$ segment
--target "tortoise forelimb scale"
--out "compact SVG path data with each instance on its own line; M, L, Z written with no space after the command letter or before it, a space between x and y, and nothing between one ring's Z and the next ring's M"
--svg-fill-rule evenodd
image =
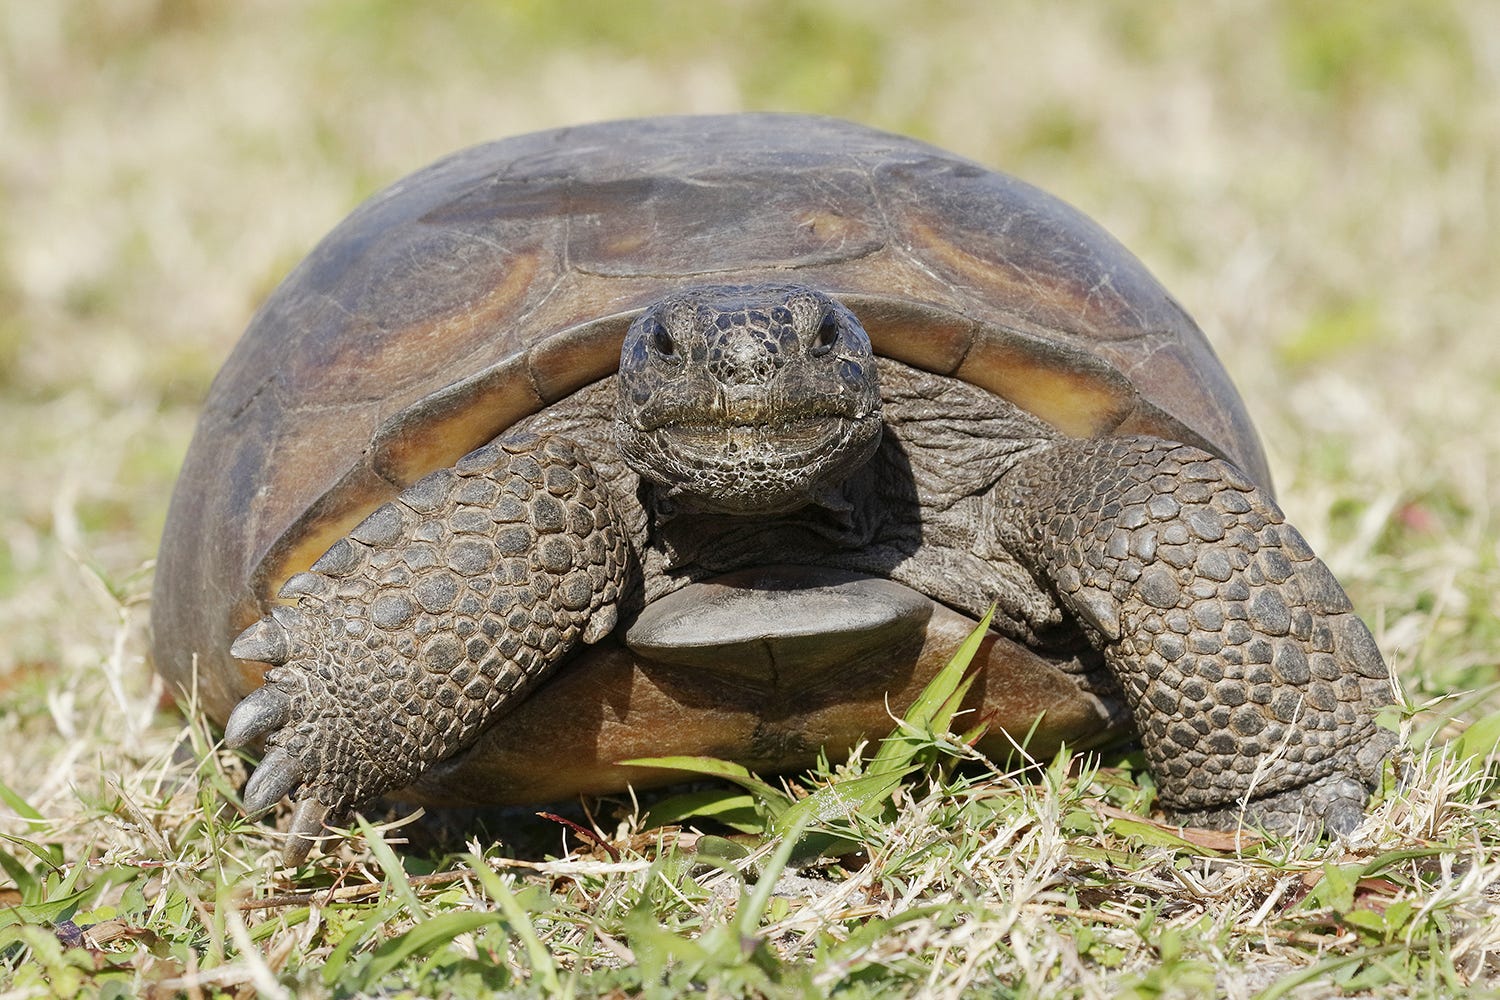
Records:
M226 744L244 747L265 737L268 751L245 790L245 808L259 813L301 789L285 857L290 864L304 857L323 820L410 784L433 765L463 749L578 644L596 642L614 628L629 555L609 501L586 458L567 439L515 433L503 436L465 456L452 468L433 472L372 513L307 570L288 579L280 594L298 603L274 608L234 641L233 656L270 663L265 685L244 699L227 720Z
M1230 464L1196 448L1151 437L1058 440L1030 451L1002 480L995 529L1082 628L1124 690L1165 809L1177 820L1212 826L1256 825L1285 830L1301 826L1345 834L1357 825L1396 736L1376 725L1376 711L1390 701L1389 673L1374 641L1334 577L1268 495Z

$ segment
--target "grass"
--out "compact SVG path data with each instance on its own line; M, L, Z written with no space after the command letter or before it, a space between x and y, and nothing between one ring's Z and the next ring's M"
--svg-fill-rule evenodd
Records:
M705 995L1387 996L1500 995L1500 838L1492 771L1500 641L1500 434L1493 415L1500 388L1500 117L1500 21L1482 1L1227 4L938 3L913 16L894 1L703 4L395 4L81 0L0 10L0 454L0 924L0 995L610 995ZM1086 210L1136 251L1202 323L1240 386L1267 443L1284 507L1350 589L1411 701L1411 783L1383 796L1355 840L1336 847L1184 836L1151 820L1151 780L1130 757L1044 761L1023 773L992 766L951 740L895 786L866 765L833 761L791 794L723 785L699 798L728 824L689 819L649 828L629 799L551 818L379 816L292 879L276 869L274 831L237 815L244 766L193 721L165 708L144 660L151 565L168 493L207 383L260 299L362 196L453 148L528 129L628 114L786 107L844 115L925 138L1038 183ZM875 802L799 829L774 818L836 781ZM817 860L786 854L815 833L853 848Z

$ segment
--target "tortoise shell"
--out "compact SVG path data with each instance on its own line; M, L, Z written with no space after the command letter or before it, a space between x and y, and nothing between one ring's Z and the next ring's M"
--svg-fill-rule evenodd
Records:
M172 687L196 690L200 705L219 722L261 680L261 666L229 657L232 637L269 608L280 585L375 508L430 471L447 466L514 422L616 371L622 337L632 318L668 290L688 284L794 280L833 293L857 314L880 355L984 387L1075 436L1146 433L1206 448L1269 487L1265 459L1244 406L1199 328L1135 257L1083 215L1035 188L924 143L836 120L792 115L755 114L630 120L546 131L476 147L439 161L372 197L322 241L265 302L213 384L171 502L158 564L153 608L155 665ZM633 691L641 713L630 725L649 754L651 733L684 709L662 674L617 647L590 653L592 669ZM518 769L557 715L578 715L587 669L553 679L512 717L510 750L491 744L490 756L512 753ZM996 656L1039 685L1035 697L1054 705L1071 690L1025 650L996 639ZM961 638L968 620L945 610L930 628L933 643L948 649ZM872 686L867 705L884 718L888 684ZM536 796L590 784L560 779L532 790ZM1073 728L1099 724L1098 710L1082 706ZM595 747L597 760L640 751ZM752 726L756 701L734 710ZM808 718L811 730L839 728Z

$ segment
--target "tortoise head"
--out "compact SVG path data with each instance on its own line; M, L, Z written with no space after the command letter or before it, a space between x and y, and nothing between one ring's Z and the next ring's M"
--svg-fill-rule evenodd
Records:
M621 353L616 435L625 458L636 472L691 509L732 514L774 514L803 507L871 458L881 437L881 402L873 352L868 335L851 312L826 294L798 284L699 286L677 291L648 308L628 329Z

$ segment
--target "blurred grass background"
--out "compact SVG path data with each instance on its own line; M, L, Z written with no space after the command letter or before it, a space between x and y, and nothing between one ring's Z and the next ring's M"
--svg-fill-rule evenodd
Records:
M1500 8L1483 0L1147 3L932 1L920 7L888 0L673 2L356 3L351 0L73 0L0 6L0 641L0 770L39 808L66 801L69 788L125 770L170 740L175 725L156 718L142 640L152 559L172 483L208 382L259 302L301 256L363 197L452 149L518 132L617 116L755 109L819 111L914 135L1028 179L1090 213L1143 258L1205 328L1245 394L1268 446L1285 507L1346 583L1415 698L1497 681L1497 529L1491 505L1500 476L1497 192L1500 188Z

